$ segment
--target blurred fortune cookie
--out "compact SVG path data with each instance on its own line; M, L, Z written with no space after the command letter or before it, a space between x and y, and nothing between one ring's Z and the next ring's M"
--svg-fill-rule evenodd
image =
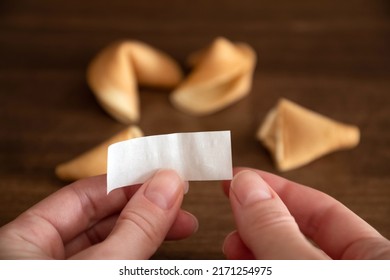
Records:
M257 133L257 137L270 151L279 170L285 171L300 167L328 153L338 150L346 149L355 147L359 143L360 135L359 129L355 126L344 124L336 121L300 106L286 99L280 99L275 107L267 115L263 123Z
M246 96L250 92L252 85L252 77L256 62L256 56L255 52L248 44L242 43L233 43L224 38L220 37L215 39L210 47L192 54L189 58L189 64L195 68L189 75L171 94L170 99L174 106L183 111L190 114L199 116L213 113L226 107Z
M102 50L90 63L87 70L87 82L102 106L107 112L120 122L127 124L138 121L140 116L139 107L138 85L153 87L172 88L176 86L182 79L182 72L178 64L170 57L166 54L144 43L132 40L115 42L111 44Z
M61 179L67 181L72 181L87 177L103 174L107 173L107 152L108 146L114 143L134 138L143 136L142 131L138 127L133 125L128 127L110 138L99 145L71 160L62 164L58 165L55 170L56 175Z

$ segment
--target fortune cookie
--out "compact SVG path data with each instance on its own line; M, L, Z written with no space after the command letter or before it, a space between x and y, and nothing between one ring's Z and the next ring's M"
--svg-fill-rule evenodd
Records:
M204 115L212 113L222 109L239 100L249 93L252 85L252 77L256 61L256 55L253 49L248 45L244 43L233 43L224 38L217 38L207 49L199 51L189 57L189 62L194 68L187 78L171 93L170 99L174 106L183 111L193 115Z
M338 150L353 148L359 143L360 133L358 127L341 123L302 107L286 99L280 99L276 107L269 112L257 133L257 137L269 150L273 156L278 169L281 171L287 171L304 165L328 153Z
M58 177L63 180L68 181L72 181L87 177L103 174L107 173L107 152L108 146L114 143L134 138L143 136L142 131L136 126L131 126L113 136L99 145L71 160L67 162L61 164L56 167L55 172Z
M143 85L151 87L173 88L182 80L182 72L178 64L166 54L144 43L136 41L121 41L112 44L103 49L90 63L87 70L87 82L99 102L106 111L116 119L123 123L131 123L139 120L139 106L138 85Z

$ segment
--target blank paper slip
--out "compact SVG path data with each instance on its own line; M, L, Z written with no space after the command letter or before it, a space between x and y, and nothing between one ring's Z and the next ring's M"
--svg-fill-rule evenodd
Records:
M136 138L113 144L108 148L107 177L107 193L115 189L120 187L143 183L149 179L158 169L173 169L180 175L183 180L190 181L215 180L228 180L232 179L232 166L231 143L230 131L214 131L210 132L177 133L173 134L159 135Z

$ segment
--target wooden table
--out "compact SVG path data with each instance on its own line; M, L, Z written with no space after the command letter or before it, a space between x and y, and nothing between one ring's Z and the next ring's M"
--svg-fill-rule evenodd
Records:
M85 69L91 59L101 48L114 40L128 38L144 41L169 53L183 65L188 54L207 45L217 36L224 36L232 40L248 42L257 51L258 59L253 88L249 96L225 110L206 117L192 117L176 110L170 104L168 91L141 89L141 119L138 124L146 135L187 131L232 130L233 164L255 167L277 173L268 153L255 138L255 133L266 113L280 97L285 97L325 115L344 122L359 125L362 135L361 144L355 149L330 154L302 168L281 174L290 179L314 187L335 197L375 227L386 237L390 238L390 109L390 7L386 0L310 1L205 1L111 1L103 3L89 0L80 1L64 0L55 1L39 0L18 1L2 0L0 6L0 225L10 221L23 211L65 184L55 177L53 170L56 165L75 156L124 128L110 117L100 108L85 82ZM187 240L165 243L153 258L184 259L224 259L221 248L224 237L234 228L229 204L217 182L192 182L189 194L185 197L184 208L192 212L200 219L199 232Z

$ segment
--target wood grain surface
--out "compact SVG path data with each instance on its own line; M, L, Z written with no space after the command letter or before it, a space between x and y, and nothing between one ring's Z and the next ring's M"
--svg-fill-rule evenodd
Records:
M220 112L204 117L192 117L174 109L169 101L169 91L141 88L141 119L138 124L146 135L187 131L232 130L233 165L255 167L275 173L323 191L338 199L389 238L390 230L390 3L385 0L310 1L267 0L217 1L155 1L27 0L23 1L3 0L0 4L0 225L7 223L23 211L66 184L55 177L54 169L57 164L72 158L124 128L101 109L86 84L85 71L90 60L101 48L118 39L135 39L143 41L169 53L188 71L185 61L188 54L205 46L218 36L224 36L230 40L247 42L257 51L258 59L252 91L248 97ZM359 126L362 136L360 145L352 150L332 153L304 167L281 174L277 172L267 151L255 138L255 133L267 112L282 96L337 120ZM201 224L198 233L186 240L165 243L153 258L160 259L224 259L221 249L224 237L235 228L230 208L218 182L192 182L189 194L185 196L184 208L197 216Z

